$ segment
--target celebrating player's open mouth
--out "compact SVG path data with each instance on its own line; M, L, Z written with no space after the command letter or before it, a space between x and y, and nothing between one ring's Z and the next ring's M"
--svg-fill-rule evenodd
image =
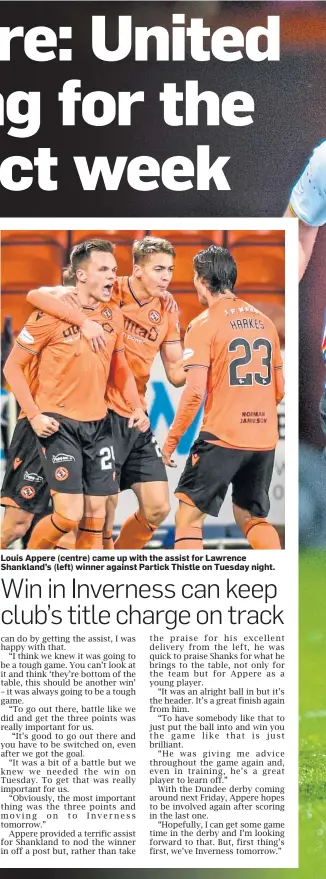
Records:
M112 284L108 284L104 286L102 292L104 297L109 299L110 298L112 293L112 289L113 285Z

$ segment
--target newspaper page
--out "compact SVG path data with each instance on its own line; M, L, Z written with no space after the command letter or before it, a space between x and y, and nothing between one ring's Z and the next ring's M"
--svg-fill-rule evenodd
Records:
M2 0L0 12L1 372L1 815L1 857L5 868L227 869L231 877L255 868L258 879L285 879L292 867L300 879L321 879L325 871L325 638L324 607L326 527L325 480L325 195L326 7L317 0L235 3L230 0L79 3ZM297 666L298 512L300 548L300 751L297 747Z
M139 297L151 279L149 271L153 242L158 241L159 262L170 263L161 241L174 245L176 267L186 248L187 270L192 273L196 253L233 260L232 243L242 239L259 250L262 235L274 254L276 237L285 279L285 307L295 317L296 229L291 220L227 224L194 232L200 223L183 220L162 239L155 228L147 236L140 232L150 224L141 219L134 230L126 233L142 254L150 242L140 278L135 261L122 311L127 357L152 356L153 365L148 392L150 432L129 427L128 418L119 417L133 438L122 461L124 437L107 426L93 447L103 486L107 470L120 494L116 508L111 548L104 519L100 538L96 527L101 519L83 515L76 533L64 534L72 524L70 511L79 496L65 489L78 477L77 444L64 430L77 421L59 415L60 429L40 439L31 467L24 458L24 416L16 422L3 486L6 514L2 534L17 514L5 496L27 499L31 508L53 484L52 507L9 551L2 554L1 595L2 853L5 866L48 866L86 867L214 867L217 858L223 867L295 867L297 856L297 544L291 520L297 503L296 420L297 389L295 332L284 340L284 308L275 307L274 321L283 313L283 329L278 330L288 392L279 405L277 449L269 481L270 515L248 518L263 542L259 550L250 534L236 525L236 472L254 458L253 481L257 468L255 452L241 452L220 515L201 498L189 511L211 509L215 515L203 516L201 529L180 530L180 515L192 497L191 482L179 498L178 488L190 458L192 469L198 468L196 438L204 433L210 390L195 423L192 418L175 454L176 467L167 466L168 483L158 480L170 424L176 421L185 389L170 384L164 360L165 326L184 320L182 312L166 312L166 302L156 297L137 302L130 294L134 283ZM201 287L196 291L196 311L214 321L217 307L222 309L232 337L228 376L235 367L240 395L252 363L257 386L269 381L266 334L277 331L275 322L243 295L240 252L237 296L227 292L200 312ZM61 357L67 358L65 382L78 344L78 358L90 355L94 370L100 357L73 322L79 310L70 305L70 296L100 293L100 308L113 328L114 308L102 280L96 288L89 267L96 248L86 259L87 280L80 294L82 274L77 270L76 287L41 288L43 308L68 308L66 321L35 310L19 333L6 367L35 340L41 322L61 333ZM128 469L147 462L147 435L152 450L153 486L144 478L144 498L156 499L168 485L172 508L159 526L143 537L138 527L145 506L137 484L125 491ZM217 448L208 483L204 469L197 484L215 499L222 490ZM88 420L77 423L86 472L88 465ZM37 366L42 394L44 364L52 343L47 336ZM71 241L94 241L91 231L72 230ZM255 431L265 416L244 411L241 401L241 422L255 418ZM260 360L247 362L247 337L253 354L257 337ZM183 340L182 370L187 366L188 335ZM43 231L25 230L25 234L33 242ZM204 329L200 323L199 341L190 341L201 350ZM3 259L6 272L6 235L3 231ZM119 243L113 256L119 266ZM264 461L271 452L257 452ZM65 235L63 229L45 235ZM80 394L71 384L69 395ZM60 514L67 497L66 516ZM152 318L146 324L145 307Z

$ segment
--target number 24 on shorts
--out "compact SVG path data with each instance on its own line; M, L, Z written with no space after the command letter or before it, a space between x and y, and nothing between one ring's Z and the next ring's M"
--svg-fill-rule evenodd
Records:
M115 461L114 448L108 446L101 448L99 454L101 458L101 470L111 470L114 465Z

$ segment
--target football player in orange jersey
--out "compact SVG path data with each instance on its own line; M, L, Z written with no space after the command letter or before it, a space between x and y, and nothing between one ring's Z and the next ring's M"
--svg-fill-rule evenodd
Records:
M25 413L21 411L18 418L10 445L1 493L1 505L5 507L5 513L1 523L1 548L7 548L15 541L23 538L31 527L34 517L40 517L48 512L50 501L50 493L43 468L39 452L35 433ZM102 326L86 316L80 328L84 338L90 341L94 340L94 344L103 344L104 340ZM34 357L25 372L31 393L34 399L38 388L38 358ZM53 289L54 295L61 296L76 289L59 286ZM43 424L47 424L47 430L44 435L49 435L57 429L55 420L47 423L44 415ZM63 544L62 538L59 545Z
M165 305L174 266L175 252L171 243L163 239L148 236L133 243L133 272L130 278L118 278L113 293L119 298L124 320L124 340L127 360L135 377L142 404L146 409L146 391L152 365L159 350L168 381L179 388L185 383L178 316L177 311L167 312ZM115 545L117 549L139 549L146 545L159 525L164 521L170 509L167 475L158 444L151 430L145 435L130 437L126 430L128 412L119 393L109 379L108 396L108 417L113 435L119 438L120 458L120 489L132 488L137 498L140 507L123 525ZM107 497L106 535L112 533L117 497Z
M133 247L133 271L131 277L118 277L113 289L112 300L121 306L124 323L124 342L126 358L135 378L142 405L146 407L145 394L152 364L159 350L168 380L177 387L185 383L178 317L176 310L169 312L166 307L168 288L173 272L175 252L172 244L164 239L148 236L135 241ZM111 376L107 388L108 424L117 448L116 463L116 481L121 490L132 488L137 498L140 507L124 524L115 545L119 549L141 549L150 539L158 526L166 517L170 509L166 471L162 461L162 455L151 429L140 435L137 429L131 431L128 427L130 409ZM65 319L73 323L76 312L64 300L59 301L41 291L32 291L27 297L34 305L51 314L65 314ZM112 533L117 497L112 495L107 498L106 520L103 538L104 548L113 548ZM70 266L65 278L74 283L74 273ZM74 305L78 306L78 297Z
M236 522L254 549L281 548L277 531L267 521L269 506L268 493L273 470L275 447L278 439L277 406L284 394L282 362L277 331L271 320L252 306L236 297L234 290L237 274L236 262L225 248L211 246L194 257L194 281L200 303L208 308L189 325L185 338L184 367L187 372L187 380L176 415L163 448L163 461L173 467L172 455L182 435L190 425L206 395L203 423L199 435L192 448L176 490L179 506L176 518L175 548L203 549L202 526L207 514L218 515L228 488L232 484L233 511Z
M39 522L33 531L29 546L36 548L49 548L57 543L58 539L78 526L77 547L89 547L102 546L102 533L104 522L106 496L117 491L115 481L114 442L108 431L105 396L108 377L111 369L114 382L125 393L130 409L129 427L137 426L141 430L147 429L149 422L142 408L134 379L125 359L123 341L123 322L120 310L115 304L108 305L116 275L116 265L111 242L95 240L76 247L72 254L76 277L76 290L84 310L78 322L77 314L73 325L34 311L21 333L5 365L5 375L40 442L43 465L47 481L53 495L54 513ZM103 335L99 352L95 354L79 330L86 316L100 324ZM34 400L24 373L34 357L38 357L38 386Z

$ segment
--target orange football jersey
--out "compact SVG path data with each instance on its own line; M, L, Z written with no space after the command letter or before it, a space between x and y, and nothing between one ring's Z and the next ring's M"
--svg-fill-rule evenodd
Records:
M194 366L208 369L207 393L204 409L204 417L201 431L210 434L206 438L221 444L225 444L238 448L261 450L275 448L278 438L275 370L282 370L282 361L277 331L271 320L245 301L236 298L217 301L190 324L186 333L184 347L184 366L186 370Z
M86 307L87 317L96 321L103 326L106 343L106 348L95 355L90 345L83 337L78 326L67 323L40 312L34 311L19 335L15 344L36 355L37 361L37 381L33 358L29 370L35 381L33 391L29 381L30 388L40 411L57 413L72 419L83 421L100 420L106 413L105 393L110 369L112 353L123 349L123 321L121 310L111 301L109 305L101 303L95 307Z
M115 301L122 310L124 326L123 341L128 364L135 378L142 405L146 407L145 396L151 368L153 362L162 345L180 341L180 328L177 312L170 313L165 311L164 302L157 297L140 302L132 289L129 277L119 277L115 283L111 302ZM109 381L107 392L107 406L125 417L131 413L121 393Z

